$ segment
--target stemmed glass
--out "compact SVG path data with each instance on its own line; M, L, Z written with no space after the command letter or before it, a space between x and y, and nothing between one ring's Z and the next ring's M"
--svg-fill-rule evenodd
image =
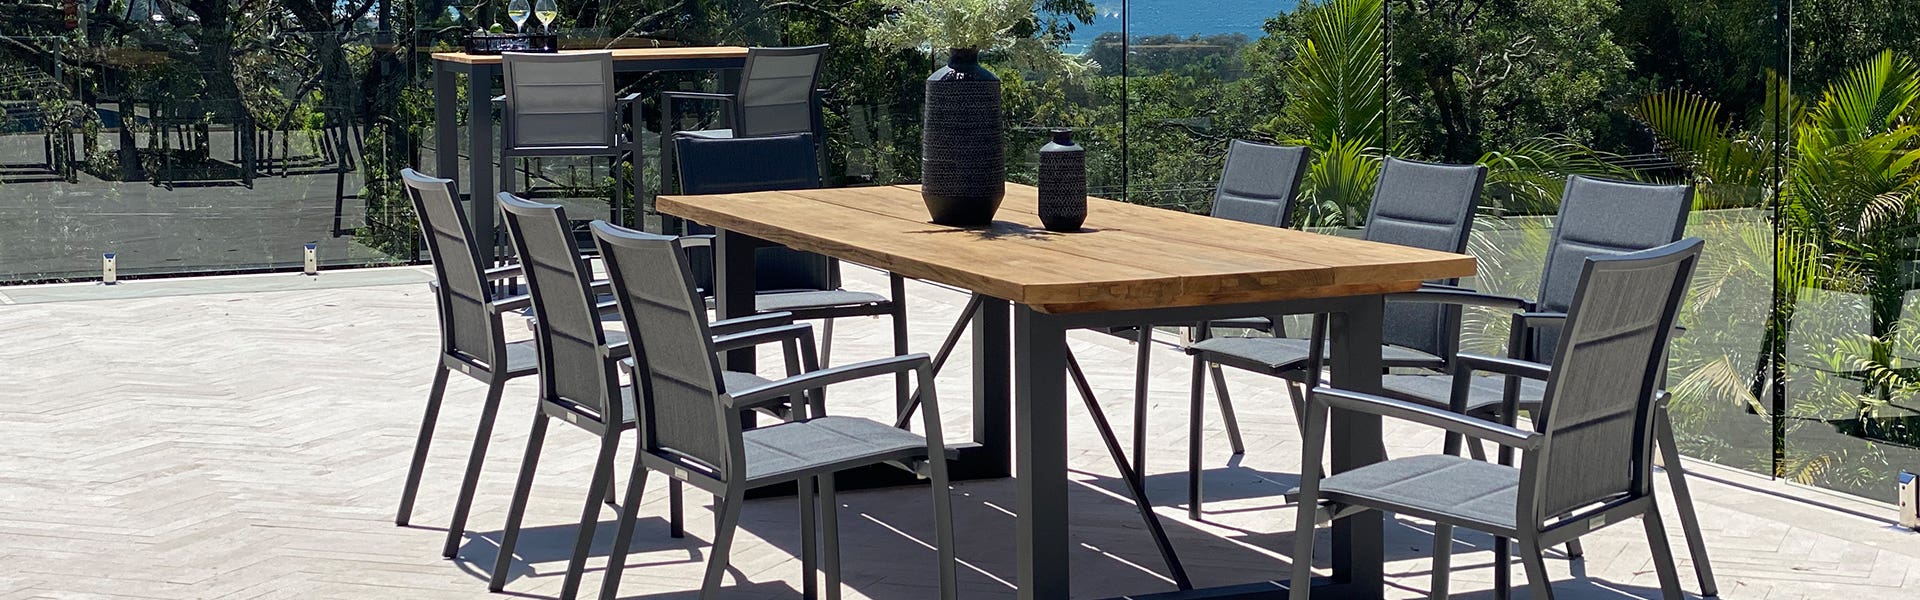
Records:
M546 33L551 34L553 22L557 17L557 8L555 0L537 0L534 11L534 15Z
M524 33L524 25L531 15L530 7L528 0L512 0L508 7L507 13L509 18L515 25L518 33Z

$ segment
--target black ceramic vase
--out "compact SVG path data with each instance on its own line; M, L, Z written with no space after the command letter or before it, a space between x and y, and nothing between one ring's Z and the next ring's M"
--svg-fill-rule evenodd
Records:
M1072 140L1070 131L1063 129L1053 130L1053 140L1039 150L1038 213L1044 227L1050 231L1065 232L1079 231L1087 215L1087 183L1085 151Z
M979 64L977 49L952 49L948 65L933 73L925 82L926 99L923 115L922 174L923 198L934 224L973 227L990 225L1005 193L1005 148L1001 122L1001 84L997 77Z

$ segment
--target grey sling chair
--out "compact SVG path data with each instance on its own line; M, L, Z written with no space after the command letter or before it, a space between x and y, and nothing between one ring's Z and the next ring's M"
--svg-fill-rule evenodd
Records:
M453 181L425 176L409 168L400 172L421 225L436 274L433 287L441 333L441 350L396 518L396 525L408 525L450 371L456 371L487 383L488 389L442 554L453 558L460 545L506 381L536 373L538 354L532 341L505 342L502 318L529 306L528 296L504 296L492 282L521 275L519 265L486 269L482 257L491 251L474 247L467 215L459 204Z
M500 192L513 192L518 159L530 157L608 157L615 185L613 197L609 201L609 218L626 223L629 193L636 186L619 172L622 157L631 156L637 166L640 156L639 135L622 134L623 105L635 125L643 123L638 93L617 97L611 52L547 54L503 52L502 63L505 90L500 149Z
M1516 359L1460 354L1454 358L1453 392L1457 399L1470 393L1475 370L1544 382L1544 403L1530 431L1418 403L1324 387L1310 390L1290 596L1295 600L1308 599L1319 502L1328 502L1335 519L1365 510L1379 510L1436 521L1432 597L1446 599L1453 527L1467 527L1495 535L1496 597L1505 597L1508 539L1518 541L1534 599L1553 598L1542 550L1636 515L1642 517L1664 598L1682 599L1678 574L1654 495L1652 472L1655 421L1669 398L1659 387L1665 352L1703 242L1692 238L1650 250L1586 258L1557 338L1554 366ZM1386 460L1322 478L1318 468L1326 442L1328 409L1371 414L1443 428L1450 434L1488 440L1525 453L1519 468L1444 454Z
M906 354L908 341L904 281L899 274L888 273L890 296L842 289L839 260L773 245L756 250L756 312L791 312L797 320L821 319L820 353L822 364L831 364L834 319L847 317L882 316L890 317L894 355ZM803 189L821 188L813 136L807 133L749 138L709 139L683 134L676 136L684 194L716 194ZM690 248L698 288L709 297L714 291L714 272L710 248ZM909 384L904 372L895 381L897 402L906 404ZM711 234L713 228L687 223L688 234Z
M615 599L648 471L657 471L717 495L717 529L701 589L701 599L717 595L748 488L797 481L803 514L811 508L814 487L818 487L827 599L841 597L834 475L839 471L877 464L895 464L931 479L942 599L956 598L955 552L946 460L930 359L924 354L906 355L829 368L770 383L739 385L720 377L714 352L724 350L720 339L710 338L705 309L680 243L675 238L642 233L598 222L591 226L614 283L621 313L637 341L633 358L621 364L638 386L638 446L601 595L604 600ZM819 391L827 386L904 372L917 375L925 436L891 425L861 418L828 415ZM785 396L804 397L806 402L793 402L793 420L745 431L733 412L758 406ZM814 598L814 544L808 522L812 515L802 515L802 557L806 578L803 594ZM583 531L575 562L581 561L591 535Z
M1363 237L1368 240L1439 251L1464 253L1487 169L1481 166L1426 163L1387 157L1380 172ZM1227 422L1234 421L1222 365L1311 384L1316 383L1324 351L1317 332L1306 339L1275 337L1207 337L1210 327L1197 328L1197 340L1187 348L1194 360L1190 392L1189 455L1189 517L1200 521L1202 509L1202 410L1209 373ZM1385 366L1445 369L1450 363L1460 319L1459 307L1421 302L1390 302L1384 314L1383 359ZM1297 412L1303 401L1290 383ZM1235 444L1235 455L1244 452Z
M549 419L558 419L598 435L601 443L580 527L591 530L597 521L600 502L613 502L613 464L620 432L634 427L632 389L619 385L614 363L630 355L628 335L604 329L599 315L615 309L611 302L598 302L587 263L581 258L563 207L533 203L503 192L498 199L510 241L522 258L522 275L526 278L536 322L534 343L539 363L539 400L489 585L490 591L500 591L505 585ZM724 322L713 328L721 334L760 332L771 326L784 335L758 336L742 347L770 343L782 343L790 375L810 367L812 336L804 329L776 329L791 324L790 315L776 314ZM750 373L724 372L720 375L735 386L750 387L765 384L767 380ZM562 590L569 597L578 585L577 578L569 578ZM777 413L781 410L770 401L769 410Z
M660 132L663 144L679 135L713 139L762 137L800 133L812 133L816 142L825 134L817 86L820 71L829 46L822 44L802 47L749 47L737 93L714 93L683 91L662 92ZM679 130L675 127L676 108L686 102L722 103L726 128ZM662 150L669 156L676 154L679 149L669 146Z
M1590 256L1639 251L1667 244L1682 238L1694 192L1689 185L1655 185L1573 176L1567 182L1536 300L1532 301L1459 290L1444 292L1454 301L1515 311L1508 352L1511 357L1540 363L1552 360L1559 337L1560 319L1573 301L1581 265ZM1396 374L1383 377L1383 394L1513 425L1516 414L1504 409L1509 379L1503 376L1474 376L1469 395L1453 395L1451 375ZM1717 596L1717 589L1671 426L1664 410L1656 415L1654 431L1691 555L1703 595ZM1512 389L1520 411L1538 412L1545 388L1539 381L1517 379ZM1571 559L1583 554L1577 540L1569 541L1568 553ZM1458 452L1461 438L1449 435L1448 453ZM1478 442L1466 446L1479 455Z

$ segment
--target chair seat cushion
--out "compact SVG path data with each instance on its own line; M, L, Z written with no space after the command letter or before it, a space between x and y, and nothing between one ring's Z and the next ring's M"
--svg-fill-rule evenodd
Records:
M885 461L924 458L927 454L927 441L915 433L863 418L827 416L800 422L782 423L743 432L746 479L757 484L837 471Z
M538 351L532 340L525 340L505 344L507 373L517 375L537 371Z
M1448 408L1452 392L1453 377L1449 375L1433 374L1410 374L1406 375L1387 375L1382 378L1382 389L1388 396L1441 408ZM1475 375L1471 384L1465 412L1469 414L1489 413L1497 410L1503 399L1506 377L1493 375ZM1539 380L1528 378L1520 378L1520 406L1524 408L1539 404L1544 397L1545 383Z
M1271 371L1295 370L1304 368L1309 350L1309 340L1292 338L1252 337L1218 337L1199 341L1189 348L1190 353L1206 355L1209 361L1246 366L1259 365ZM1385 345L1383 349L1383 360L1390 366L1414 366L1437 365L1442 362L1437 356L1397 346ZM1327 351L1323 348L1323 359Z
M1464 526L1491 533L1510 532L1514 530L1520 472L1517 468L1447 455L1425 455L1379 462L1329 477L1321 481L1322 497L1333 502L1379 509Z
M887 297L879 294L841 290L817 290L810 291L761 293L756 296L756 311L761 312L773 312L883 304L890 302Z

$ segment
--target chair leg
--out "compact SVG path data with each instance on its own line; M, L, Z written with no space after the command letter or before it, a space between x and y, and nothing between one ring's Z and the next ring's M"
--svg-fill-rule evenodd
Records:
M1230 446L1234 455L1245 455L1245 450L1243 440L1237 421L1237 417L1231 403L1223 368L1217 364L1210 364L1210 368L1216 393L1216 397L1229 438Z
M732 486L725 497L718 499L716 531L705 572L700 596L701 600L711 600L717 597L722 578L729 564L731 546L738 524L744 501L744 489L737 484Z
M600 509L606 496L612 495L606 487L612 484L615 456L620 436L616 429L603 434L600 451L597 458L579 525L574 548L566 571L563 576L560 598L570 600L577 596L581 579L597 528Z
M1530 540L1521 540L1519 544L1522 561L1525 565L1531 596L1535 600L1551 600L1554 596L1551 585L1551 581L1547 573L1542 549L1538 543Z
M827 600L840 600L842 583L841 574L838 520L838 511L836 474L831 473L818 477L818 488L820 507L820 533L823 543L823 550L821 560L825 578L824 589Z
M396 526L404 526L408 525L436 423L445 388L450 371L443 363L436 366L433 382L430 387L428 400L403 490L395 521Z
M1285 381L1296 417L1296 423L1303 433L1306 426L1304 417L1305 413L1305 396L1303 391L1304 385L1290 381Z
M1566 543L1566 550L1569 560L1577 560L1584 557L1584 548L1579 539L1575 538L1570 540Z
M1717 596L1717 589L1707 550L1684 471L1671 423L1664 409L1656 416L1655 431L1656 440L1665 462L1665 469L1673 494L1673 498L1694 565L1703 596Z
M1290 600L1309 600L1312 586L1312 571L1316 521L1317 490L1309 490L1303 485L1302 499L1296 507L1296 527L1294 533L1294 548L1292 556L1292 572L1288 582Z
M831 365L831 357L834 323L833 317L824 319L821 331L819 360L821 368L825 368Z
M606 476L606 484L602 500L607 506L617 506L617 481L615 471L610 463Z
M1647 511L1642 518L1657 575L1660 582L1663 599L1668 600L1682 600L1683 596L1680 586L1675 560L1668 542L1663 522L1657 503L1649 503Z
M1202 510L1202 474L1201 457L1203 449L1202 438L1204 412L1204 400L1207 372L1203 357L1196 355L1193 359L1193 367L1190 391L1190 404L1188 462L1188 513L1191 520L1200 521Z
M1508 538L1496 536L1493 546L1493 558L1491 562L1494 572L1495 589L1494 596L1497 600L1507 600L1511 598L1512 585L1511 578L1511 540Z
M522 521L548 423L547 417L536 408L535 419L530 431L525 454L503 531L499 550L489 581L489 590L497 593L504 588Z
M1434 538L1432 554L1431 600L1446 600L1449 594L1450 572L1453 537L1453 525L1437 522L1434 527Z
M953 529L952 506L949 478L944 460L936 456L930 467L930 476L935 510L936 546L939 564L941 600L957 600L956 536Z
M627 558L648 472L642 461L635 458L621 510L615 537L603 578L600 596L601 600L617 600L619 581Z
M443 547L443 558L454 558L465 535L465 526L471 510L473 499L491 437L505 385L505 379L489 382L488 396L483 406L480 421L475 431L475 438L452 517L449 525L447 539Z
M669 534L671 538L685 538L683 500L683 483L677 479L670 479L669 494Z
M1141 326L1136 341L1136 365L1132 457L1132 464L1136 474L1143 477L1145 473L1145 455L1147 443L1147 412L1149 404L1149 395L1151 348L1152 334L1153 330L1151 326Z
M797 481L798 493L799 522L801 534L801 559L804 577L802 584L802 595L807 600L814 600L819 597L817 581L818 555L818 545L816 526L819 518L815 498L815 477L802 477Z

